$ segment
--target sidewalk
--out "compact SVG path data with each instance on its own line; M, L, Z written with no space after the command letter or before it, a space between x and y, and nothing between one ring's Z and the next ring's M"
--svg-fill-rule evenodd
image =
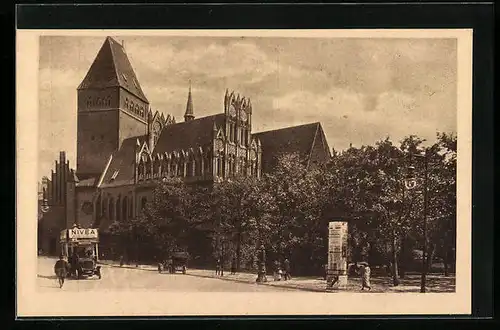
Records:
M297 290L317 292L326 292L326 281L322 279L311 277L303 277L293 278L287 281L273 281L272 274L267 276L268 282L262 283L256 283L257 274L243 272L232 274L228 271L224 271L224 276L219 276L215 275L215 270L195 269L188 268L186 275L207 278L211 278L229 281L259 285L266 285L287 288ZM157 272L158 270L157 266L149 265L143 265L139 264L137 268L135 264L123 264L122 268L134 269L148 271L153 271ZM105 265L113 267L120 267L119 262L106 260L100 260L99 263Z
M327 291L326 282L323 278L315 277L295 277L287 281L274 281L271 273L267 275L267 282L261 283L256 282L257 275L253 273L242 272L231 275L229 271L225 271L223 276L215 276L215 270L197 269L188 269L186 275L207 278L211 278L242 283L273 286L312 292L340 292L336 290L332 291ZM389 277L372 277L371 281L372 289L363 291L361 289L361 279L358 277L350 277L348 280L348 286L342 292L377 293L387 293L420 292L420 275L416 274L411 274L400 280L400 285L396 287L392 285L392 279ZM438 293L455 292L455 277L445 277L442 275L427 275L427 292L434 293ZM121 267L125 268L148 271L158 271L157 266L149 265L144 265L126 264ZM103 261L102 259L99 263L113 267L120 267L118 261Z

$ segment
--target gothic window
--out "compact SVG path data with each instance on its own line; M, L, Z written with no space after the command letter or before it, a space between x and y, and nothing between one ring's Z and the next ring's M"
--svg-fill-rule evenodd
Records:
M210 171L211 165L211 158L209 154L207 154L204 161L204 173L208 174L211 173L211 169Z
M91 99L92 98L88 97L87 102L87 106L88 108L91 107L92 104Z
M127 207L128 205L127 196L124 196L121 205L122 209L121 212L123 220L127 220Z
M107 218L108 212L107 213L108 209L108 201L105 197L102 202L102 216L105 218Z
M134 108L134 103L131 99L130 104L130 110L133 111L134 111L135 107Z
M229 125L229 141L232 142L233 140L233 126L231 122Z
M202 162L201 158L196 158L195 163L196 161L195 166L195 170L196 168L195 175L197 176L201 176L202 172Z
M219 156L216 156L216 174L219 178L221 175L221 161Z
M183 176L183 166L182 161L179 160L176 164L176 176L179 177Z
M191 176L191 172L190 170L192 165L191 164L191 160L188 159L186 162L186 168L187 166L186 170L187 174L186 172L186 177L190 177Z
M97 226L98 226L101 219L102 214L102 207L101 196L99 196L96 203L96 220Z
M234 131L233 135L234 139L234 142L237 142L238 130L237 126L235 125L233 125Z
M127 96L125 99L125 107L128 111L129 107L129 101Z
M117 221L121 221L121 200L120 195L117 199L116 204L116 219Z
M137 103L135 106L135 112L139 114L140 112L139 106Z
M144 210L146 207L147 199L146 197L142 197L141 202L141 210Z
M112 197L109 200L109 219L113 221L115 218L115 214L114 201Z
M138 165L138 174L139 180L143 179L144 175L144 167L142 162L141 161Z
M111 100L109 96L107 99L107 105L108 107L111 106Z
M129 218L132 218L133 216L133 204L132 206L133 199L131 195L129 202L128 209L128 214Z

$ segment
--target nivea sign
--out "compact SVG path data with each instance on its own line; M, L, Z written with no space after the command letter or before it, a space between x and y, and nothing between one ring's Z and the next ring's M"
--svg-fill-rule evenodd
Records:
M97 239L98 237L98 229L92 228L80 229L82 228L71 228L73 229L68 229L68 235L69 239Z

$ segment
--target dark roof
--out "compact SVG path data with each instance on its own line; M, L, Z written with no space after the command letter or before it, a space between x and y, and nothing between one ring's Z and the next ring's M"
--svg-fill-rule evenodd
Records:
M101 187L109 187L129 184L133 184L135 175L134 170L136 141L139 140L141 146L147 139L147 135L128 138L123 141L119 149L113 153L113 157L104 175L101 183ZM113 178L114 172L118 172L114 179Z
M79 89L95 88L122 87L144 101L149 103L141 88L131 64L122 45L112 38L108 36L97 55L87 74L78 88Z
M316 140L317 139L322 139L323 143L326 143L323 131L319 122L308 124L257 133L252 135L261 141L262 155L263 172L269 172L276 164L279 156L286 153L297 153L301 159L308 160ZM328 153L328 146L324 146L326 150Z
M204 146L212 141L214 122L219 128L223 126L225 115L223 114L218 114L188 121L165 126L160 135L157 143L154 149L154 154L179 150L185 150L200 146Z
M93 187L97 183L98 177L93 177L78 181L77 182L76 186L79 187Z

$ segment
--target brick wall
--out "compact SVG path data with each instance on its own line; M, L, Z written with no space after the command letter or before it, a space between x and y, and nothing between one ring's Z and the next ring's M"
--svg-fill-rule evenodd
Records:
M100 174L103 170L108 160L111 153L115 151L118 147L119 136L118 135L118 110L109 110L111 111L93 112L80 112L78 116L77 149L77 173L91 173Z

